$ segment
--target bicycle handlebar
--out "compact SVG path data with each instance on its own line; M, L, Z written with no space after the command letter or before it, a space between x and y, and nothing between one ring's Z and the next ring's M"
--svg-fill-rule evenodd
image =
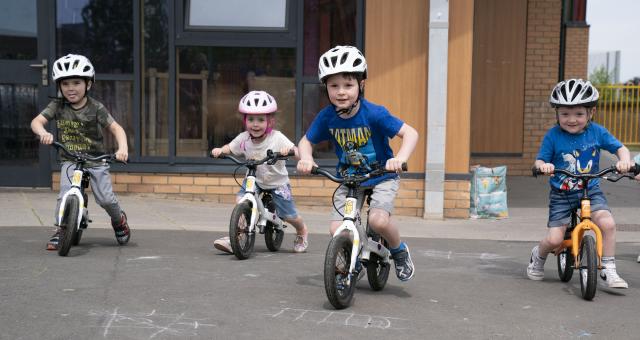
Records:
M266 162L267 164L271 165L275 164L276 161L281 160L286 160L290 157L295 155L295 150L291 149L288 154L283 155L279 152L274 152L269 149L265 158L258 160L245 160L243 161L238 159L231 155L227 154L220 154L217 158L224 159L228 159L239 165L257 166ZM213 155L209 154L209 157L216 158Z
M63 151L63 153L69 157L74 159L79 162L90 161L105 161L109 162L116 161L126 164L126 162L120 161L116 159L115 154L104 154L99 156L93 157L87 154L73 152L67 149L66 146L56 141L51 144L58 149Z
M390 173L397 173L392 170L381 169L377 169L370 172L364 175L350 175L346 177L338 177L329 171L325 169L313 166L311 170L311 174L318 175L322 175L326 177L332 181L338 183L343 183L348 181L360 183L372 178L378 177ZM402 168L403 172L408 170L407 163L403 163Z
M563 174L573 178L582 179L590 179L603 177L605 175L610 173L617 172L617 168L614 166L609 167L595 174L576 174L568 171L564 169L554 169L553 174ZM636 164L629 169L629 173L633 173L636 177L640 172L640 165ZM541 170L533 166L532 171L533 177L544 174ZM626 178L627 176L622 175Z

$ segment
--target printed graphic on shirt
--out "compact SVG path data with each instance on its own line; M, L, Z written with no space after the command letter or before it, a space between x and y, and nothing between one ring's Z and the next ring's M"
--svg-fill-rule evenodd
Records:
M80 131L86 131L85 123L81 121L63 120L61 119L57 121L57 126L61 141L70 151L79 152L86 152L92 149L92 140L81 134Z
M371 139L371 129L367 126L362 127L344 128L336 128L330 129L330 133L335 139L342 150L342 153L340 157L340 164L359 166L362 160L359 154L364 158L366 164L371 164L377 160L374 146Z
M565 169L573 173L582 174L590 173L594 163L599 157L599 150L593 146L583 150L575 150L571 153L562 155L566 165ZM567 190L582 189L582 183L577 179L569 177L565 175L559 175L561 182L560 190Z

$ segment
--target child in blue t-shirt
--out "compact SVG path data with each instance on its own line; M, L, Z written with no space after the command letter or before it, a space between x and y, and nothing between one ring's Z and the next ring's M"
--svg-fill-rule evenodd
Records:
M576 173L595 173L599 171L600 150L604 149L617 156L619 160L615 165L619 172L627 172L633 164L629 150L603 127L591 121L599 95L597 90L590 82L579 79L571 79L557 83L550 96L550 103L556 110L557 125L550 129L544 137L534 166L545 174L551 174L556 167ZM570 222L571 213L579 203L582 194L580 182L565 175L555 175L550 178L550 195L548 229L547 235L533 249L527 269L527 276L533 280L542 280L544 276L544 265L547 255L560 246L564 239L565 231ZM628 288L627 282L618 275L615 263L616 226L605 197L599 186L599 179L589 181L589 193L591 197L592 220L601 228L603 235L603 250L601 278L604 285L610 288Z
M418 139L418 134L416 130L399 119L391 115L386 108L372 103L362 98L362 94L367 73L367 66L365 58L357 48L350 46L336 46L322 55L319 61L319 79L326 87L331 104L319 112L306 133L301 140L298 147L300 158L296 169L303 174L308 174L315 165L312 154L313 145L329 139L333 144L339 161L338 169L352 169L346 151L354 149L363 155L370 163L375 162L389 170L402 172L402 164L406 162L413 151ZM402 281L410 280L414 274L414 267L407 244L401 241L398 229L391 219L394 201L399 185L399 179L395 173L365 181L362 186L373 188L368 218L370 227L388 241L395 266L397 277ZM340 186L335 195L335 207L342 212L347 191L346 187ZM389 145L389 139L395 136L402 138L402 145L396 157ZM334 213L331 229L332 235L340 225L342 219L339 214ZM362 202L361 195L357 201Z

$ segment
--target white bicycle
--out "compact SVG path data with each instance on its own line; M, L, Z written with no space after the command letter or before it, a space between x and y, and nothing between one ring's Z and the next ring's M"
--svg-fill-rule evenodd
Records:
M339 178L327 170L313 166L311 173L322 175L333 181L347 187L347 193L342 215L344 220L334 233L326 251L324 267L324 285L329 302L337 309L344 309L350 305L353 297L356 283L361 271L366 267L369 285L375 291L381 290L385 287L391 266L388 242L370 228L368 223L363 227L358 206L357 192L363 182L382 175L395 172L382 169L375 169L363 174L351 174L343 172ZM371 190L366 190L363 198L369 205ZM406 163L401 166L406 172Z
M88 161L96 161L111 162L115 160L115 154L106 154L95 157L81 153L74 153L69 150L62 144L57 142L53 142L53 146L60 150L76 163L71 180L71 188L63 194L59 208L57 220L58 226L63 229L60 238L58 249L59 256L66 256L72 245L78 245L82 236L83 230L86 229L91 221L88 216L88 208L87 195L84 190L89 186L90 175L85 166ZM60 174L63 176L69 174Z
M234 255L241 260L249 258L254 248L256 227L260 234L264 234L267 248L271 251L278 251L283 241L285 224L277 215L271 192L272 190L259 189L256 184L256 172L258 165L265 163L271 165L280 160L286 160L296 153L292 150L287 156L267 149L267 156L260 160L249 160L241 161L230 155L221 154L218 158L229 159L235 163L248 169L244 180L245 186L245 193L235 206L231 215L229 226L229 234L230 242Z

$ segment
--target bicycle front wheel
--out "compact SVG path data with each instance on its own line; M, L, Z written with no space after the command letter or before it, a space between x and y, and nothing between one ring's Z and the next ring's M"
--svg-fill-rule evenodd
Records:
M350 305L353 297L356 281L355 277L351 279L349 283L347 283L350 274L349 271L352 249L352 242L348 234L342 234L333 238L330 242L326 251L324 269L324 281L325 289L329 302L337 309L344 309Z
M63 230L60 236L58 251L59 256L67 256L68 253L73 242L78 223L79 201L77 197L73 196L68 196L66 203L64 215L61 226Z
M583 238L581 243L579 260L581 292L582 296L585 300L592 300L596 293L597 279L597 269L598 261L594 238L590 235L585 235Z
M247 259L251 254L253 250L255 239L255 232L250 232L251 214L251 205L247 202L243 202L236 205L232 213L229 226L229 232L230 242L234 255L241 260Z

